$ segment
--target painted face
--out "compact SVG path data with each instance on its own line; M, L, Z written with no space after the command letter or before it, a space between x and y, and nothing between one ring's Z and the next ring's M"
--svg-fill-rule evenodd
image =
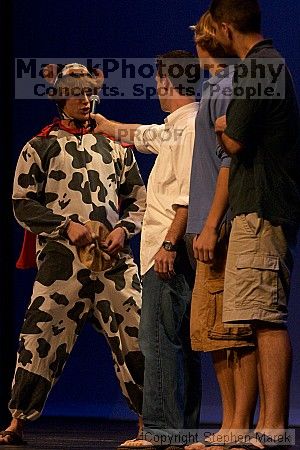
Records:
M90 103L89 96L86 94L80 96L71 98L66 100L66 102L64 106L64 111L68 116L81 121L84 122L89 120L90 107Z

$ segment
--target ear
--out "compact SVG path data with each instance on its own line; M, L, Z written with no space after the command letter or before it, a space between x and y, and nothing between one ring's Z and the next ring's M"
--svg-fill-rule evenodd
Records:
M171 82L170 80L167 76L163 76L161 79L161 85L165 88L167 89L171 84Z
M49 64L43 68L43 76L47 81L49 84L53 85L55 81L60 70L59 66L55 64Z
M102 86L104 81L104 75L102 71L98 68L92 68L92 73L94 74L97 84L97 85L100 90Z
M226 36L229 40L232 40L232 33L233 29L231 25L227 23L224 23L224 21L221 25L223 31Z
M163 82L162 84L163 86L166 90L167 92L169 89L173 89L173 85L171 80L170 80L168 76L164 76L166 77L163 77Z
M233 40L234 32L234 28L233 26L229 24L228 27L227 35L229 40L231 41Z

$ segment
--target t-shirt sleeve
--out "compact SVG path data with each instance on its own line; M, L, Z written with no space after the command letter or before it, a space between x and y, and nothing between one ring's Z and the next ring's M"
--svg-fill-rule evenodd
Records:
M258 122L258 117L262 104L262 99L253 97L251 98L247 97L246 95L250 88L255 88L256 79L252 79L244 78L237 81L238 82L233 81L233 90L236 95L236 97L233 97L228 107L226 117L227 115L227 126L225 133L227 136L236 141L246 144L253 134Z
M223 147L219 142L217 136L216 139L216 153L218 157L221 161L221 167L225 167L229 168L231 164L231 158L225 151Z
M231 100L231 97L227 95L227 97L221 94L216 98L211 100L210 109L211 114L211 118L214 124L217 119L218 118L226 115L226 112ZM216 153L221 161L221 167L230 167L231 162L231 158L225 151L222 145L221 146L218 139L216 135Z
M211 101L211 113L213 117L213 121L215 122L217 118L226 115L226 112L231 101L231 97L229 96L223 96L221 95Z

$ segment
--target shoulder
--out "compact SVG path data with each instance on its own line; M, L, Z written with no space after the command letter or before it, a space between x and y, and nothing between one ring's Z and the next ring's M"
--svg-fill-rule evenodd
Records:
M232 87L233 78L234 74L234 70L232 68L232 71L228 73L222 77L221 77L219 82L218 85L222 88L228 87Z
M192 106L189 111L185 111L184 114L182 114L176 118L176 119L173 123L173 128L176 129L188 130L192 128L193 128L199 108L199 103L197 102L196 104L196 102L192 104Z
M31 149L31 150L36 152L39 156L41 156L46 153L51 149L55 148L59 148L59 144L58 141L57 136L43 136L37 135L31 139L26 143L24 148Z
M283 61L284 60L282 56L278 50L272 45L272 46L263 47L257 50L255 54L255 55L249 57L252 58L270 58L279 59Z
M182 119L178 121L179 122L175 125L175 129L177 129L181 130L183 135L185 135L189 133L194 133L195 129L195 125L197 113L197 111L193 111L187 115Z

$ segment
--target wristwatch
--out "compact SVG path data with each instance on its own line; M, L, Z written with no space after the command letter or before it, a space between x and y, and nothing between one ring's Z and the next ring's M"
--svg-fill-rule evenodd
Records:
M177 251L178 247L175 243L174 245L171 241L165 241L162 243L162 247L167 251Z

